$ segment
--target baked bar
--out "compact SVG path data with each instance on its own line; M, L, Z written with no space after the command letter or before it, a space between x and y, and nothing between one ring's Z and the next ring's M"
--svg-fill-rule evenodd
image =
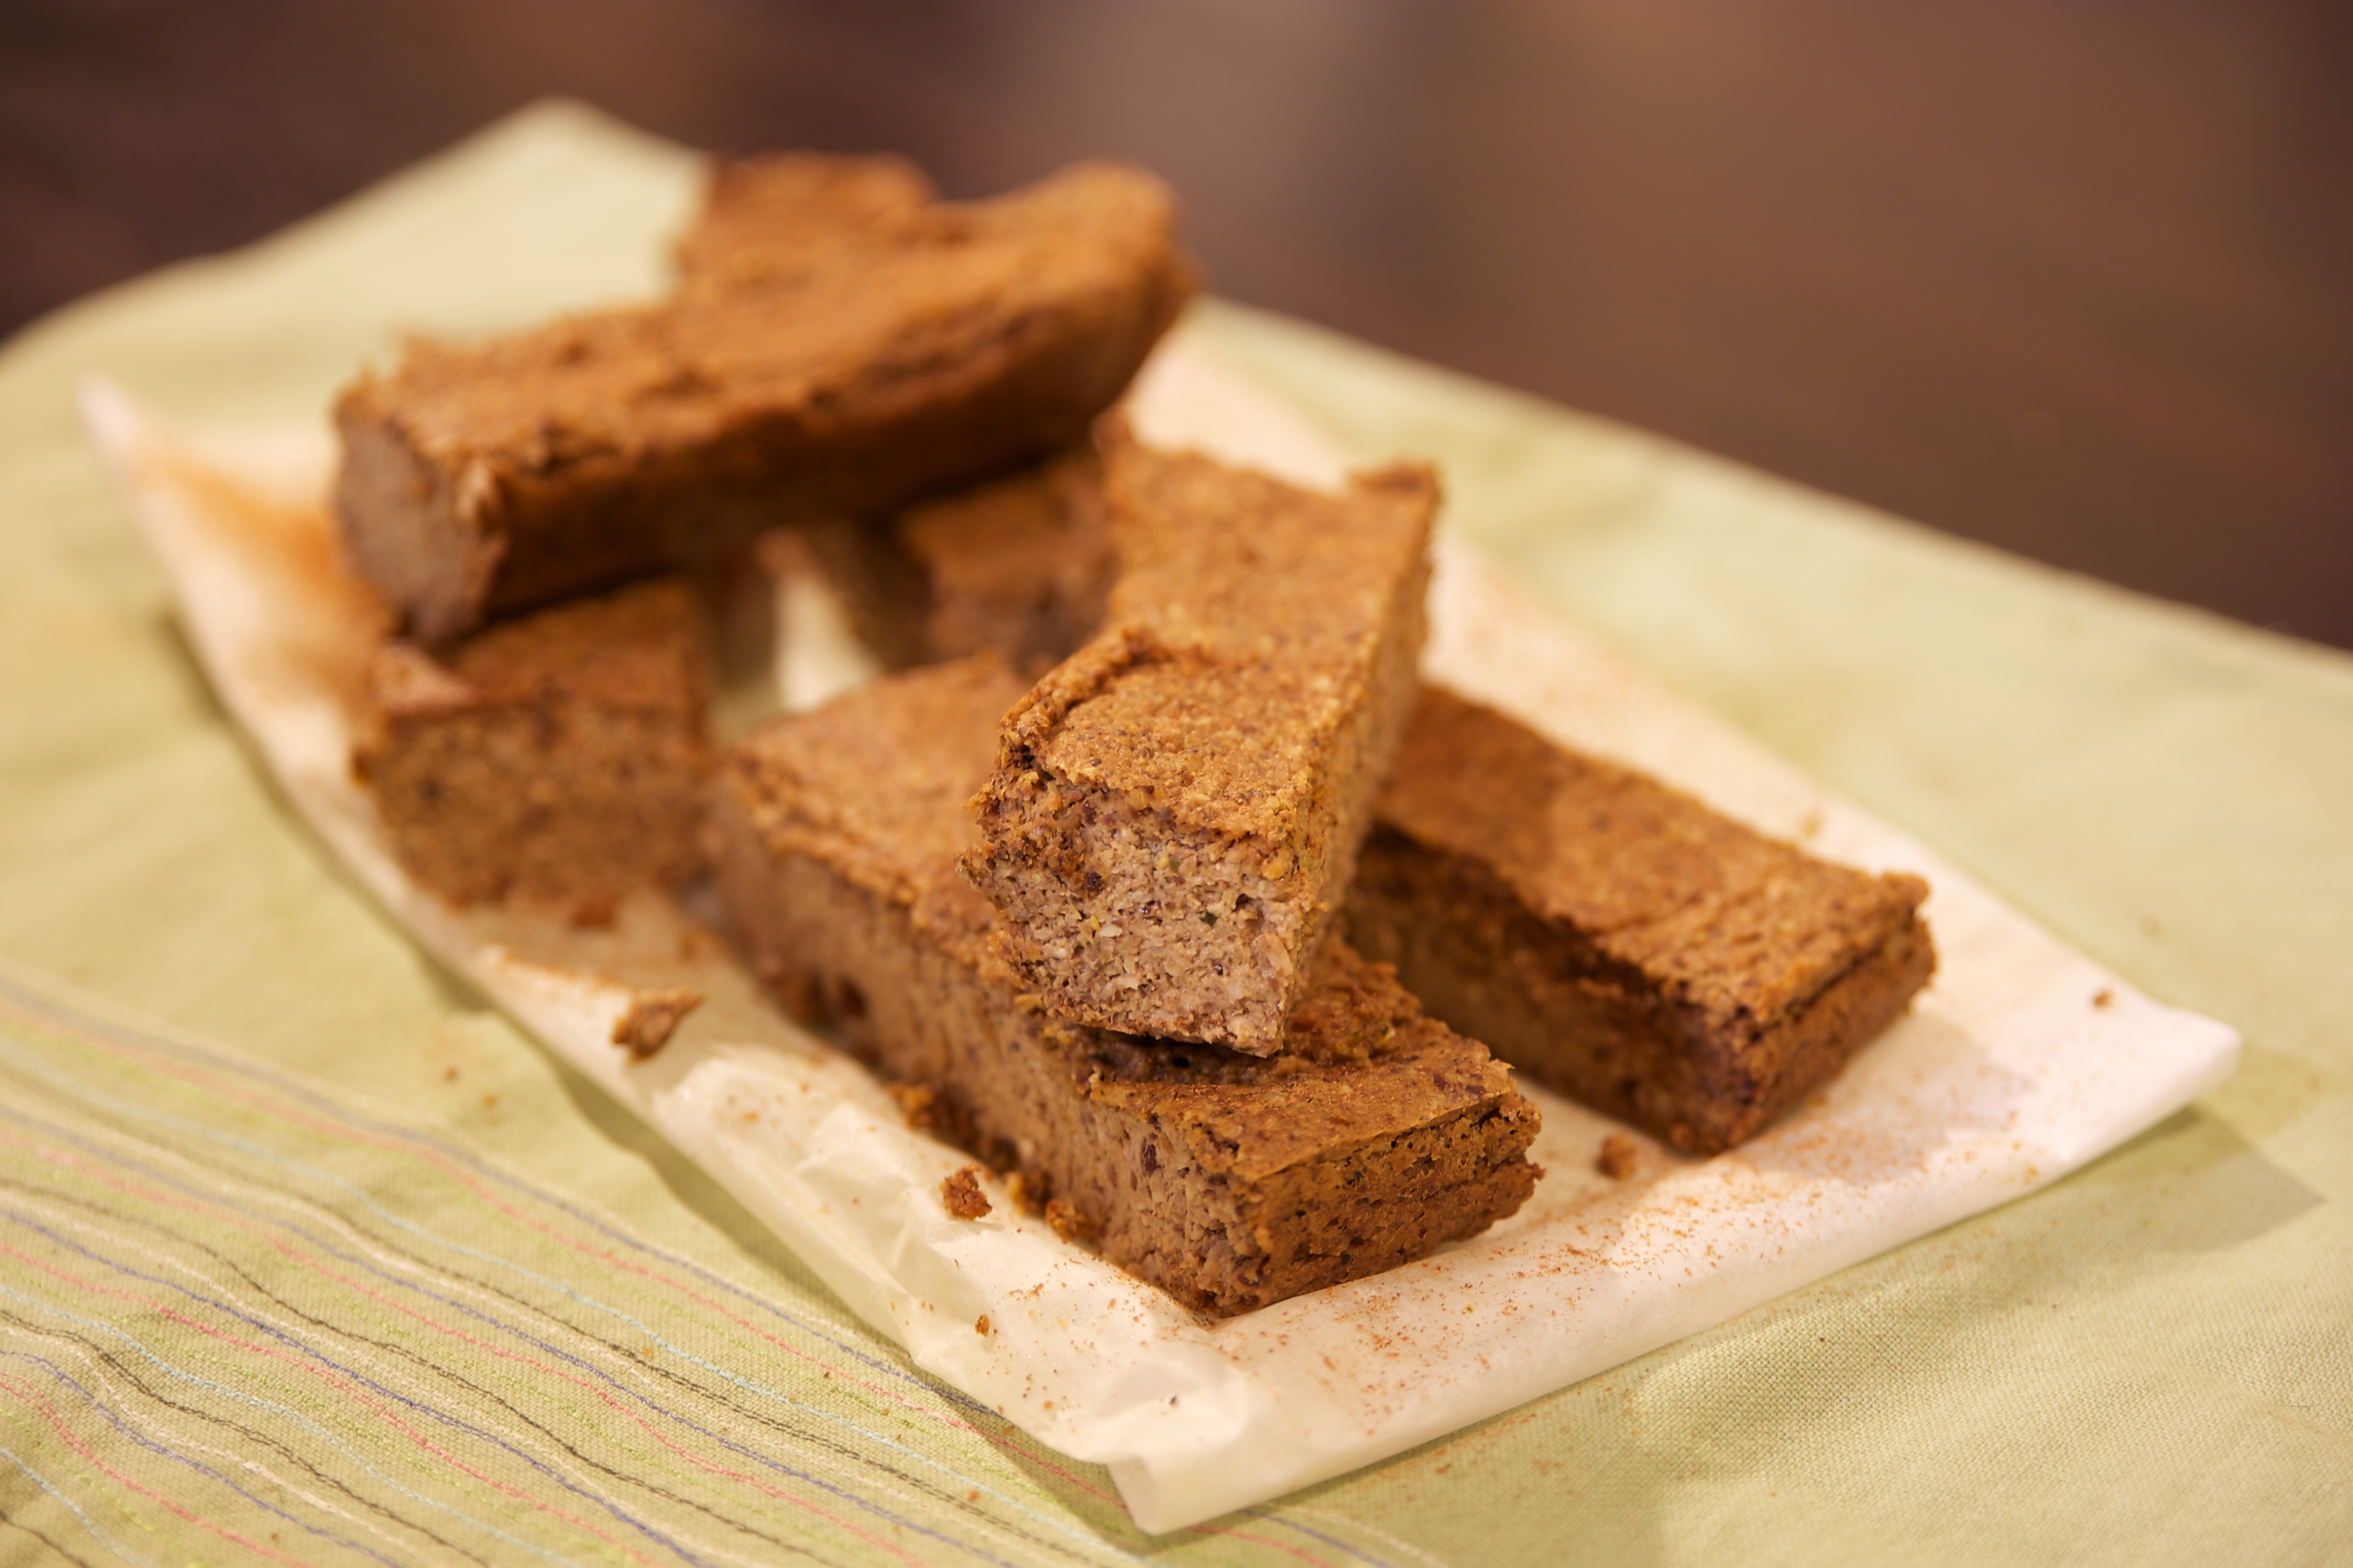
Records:
M1016 467L1074 441L1120 393L1192 289L1193 270L1175 243L1175 205L1163 185L1133 168L1086 164L993 201L860 215L765 278L740 261L736 287L687 288L667 305L594 313L475 346L415 343L390 375L365 374L339 398L337 505L349 554L418 641L438 643L494 618L711 556L767 526L807 517L877 514Z
M1255 1055L1277 1052L1353 869L1356 852L1414 696L1437 482L1427 467L1401 466L1356 477L1344 496L1311 492L1194 453L1155 452L1115 428L1105 434L1105 496L1121 570L1103 630L1045 678L1005 717L997 767L976 803L984 838L962 863L1004 917L1003 955L1053 1015L1105 1028L1229 1045Z
M1556 1088L1693 1154L1718 1153L1750 1137L1823 1082L1903 1012L1936 966L1932 938L1917 912L1927 885L1909 874L1870 874L1817 858L1737 823L1645 775L1563 748L1508 717L1432 686L1414 714L1347 905L1347 932L1363 952L1395 964L1400 979L1431 1012Z
M955 869L977 835L965 803L995 758L999 717L1024 688L999 662L979 658L883 678L818 711L770 720L723 765L713 816L720 888L760 971L803 1017L829 1016L861 1056L912 1088L903 1097L940 1130L1009 1172L1067 1234L1092 1235L1105 1256L1199 1310L1228 1315L1388 1267L1484 1228L1525 1202L1538 1173L1525 1158L1539 1118L1483 1047L1428 1019L1388 974L1333 939L1315 964L1282 1055L1271 1059L1067 1025L1050 1019L988 954L991 910Z
M800 531L807 556L843 608L858 636L887 668L904 668L992 652L1018 670L1035 677L1071 655L1102 624L1115 570L1102 496L1101 466L1091 446L1082 444L1020 473L912 508L878 526L849 520L828 521Z
M631 887L684 877L701 865L699 827L714 758L706 729L712 671L700 602L681 582L664 578L508 621L435 653L401 641L384 645L370 669L368 711L353 757L354 774L372 794L397 860L424 885L457 905L514 897L567 906L577 918L596 921Z

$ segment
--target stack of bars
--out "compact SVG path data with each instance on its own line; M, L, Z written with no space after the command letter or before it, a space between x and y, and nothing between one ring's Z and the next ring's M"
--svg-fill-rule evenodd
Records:
M1934 966L1917 879L1835 867L1724 819L1691 799L1418 680L1437 478L1398 464L1328 493L1139 442L1111 409L1194 286L1166 189L1134 169L1083 165L990 202L944 204L904 163L782 155L723 169L681 249L673 297L470 347L421 344L343 395L338 506L347 554L387 607L354 766L409 874L449 901L546 904L595 924L633 889L712 874L744 956L796 1017L821 1023L892 1085L913 1120L985 1161L1011 1200L1198 1311L1226 1316L1397 1266L1510 1216L1534 1192L1537 1110L1514 1087L1514 1066L1695 1155L1731 1148L1815 1088L1905 1008ZM723 753L710 739L710 588L746 553L816 577L891 673L811 712L775 715ZM981 1171L968 1167L941 1194L959 1215L989 1211Z

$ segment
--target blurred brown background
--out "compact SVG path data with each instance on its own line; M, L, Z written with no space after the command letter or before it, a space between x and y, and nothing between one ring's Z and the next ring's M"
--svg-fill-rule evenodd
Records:
M548 92L578 95L652 131L714 150L793 145L910 153L955 194L990 193L1083 154L1125 154L1162 171L1187 198L1190 236L1221 292L1647 428L1973 538L2294 633L2353 648L2353 5L2326 1L1579 0L1511 5L1440 0L0 0L0 330L159 263L251 240Z

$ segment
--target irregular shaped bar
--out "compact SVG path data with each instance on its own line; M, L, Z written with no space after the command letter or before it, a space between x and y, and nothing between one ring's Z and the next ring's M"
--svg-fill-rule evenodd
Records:
M1432 686L1418 706L1347 906L1347 931L1365 953L1396 963L1401 980L1435 1013L1547 1084L1694 1155L1719 1152L1749 1138L1817 1087L1903 1012L1936 968L1932 937L1917 912L1927 884L1908 874L1873 874L1822 860L1738 823L1647 776L1563 747L1504 715Z
M1356 477L1345 495L1321 494L1196 454L1154 452L1115 429L1105 435L1105 492L1120 571L1103 630L1038 684L1005 719L997 768L976 803L984 840L962 863L1004 918L1003 955L1053 1016L1101 1027L1228 1045L1256 1055L1279 1052L1342 893L1414 694L1437 481L1427 468L1405 465Z
M1175 203L1159 181L1129 167L1084 164L994 201L899 207L889 188L867 200L808 203L830 226L762 263L734 239L686 249L728 286L689 286L666 305L585 315L480 345L412 344L390 375L365 374L339 398L338 510L350 556L418 641L438 643L503 615L710 556L775 524L828 516L871 516L1004 471L1076 441L1122 391L1193 288L1193 268L1176 247Z

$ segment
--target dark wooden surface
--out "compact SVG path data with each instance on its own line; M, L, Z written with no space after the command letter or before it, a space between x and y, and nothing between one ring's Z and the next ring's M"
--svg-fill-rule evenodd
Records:
M732 151L795 144L908 152L957 195L992 192L1082 154L1126 154L1160 169L1187 198L1190 235L1222 292L1657 430L1973 538L2298 634L2353 648L2353 6L2324 0L2048 0L1947 5L1903 0L1636 0L1506 5L1440 0L504 0L0 1L0 329L161 262L253 239L548 92L572 93L688 143Z

